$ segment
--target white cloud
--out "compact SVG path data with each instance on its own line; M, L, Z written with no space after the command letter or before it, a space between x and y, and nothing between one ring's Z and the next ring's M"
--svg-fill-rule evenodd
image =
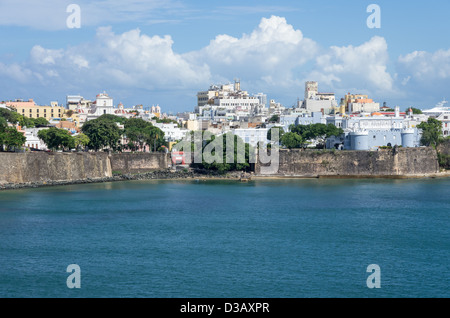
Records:
M241 76L250 81L269 82L275 82L279 85L291 85L294 77L293 72L297 67L303 65L317 53L318 47L314 41L304 37L301 31L297 30L282 17L273 16L269 18L263 18L257 28L249 34L244 34L239 38L224 34L218 36L207 46L199 51L191 52L185 55L190 61L204 61L210 66L212 74L229 79Z
M173 95L178 92L195 97L196 92L205 89L212 83L223 83L239 77L243 83L242 87L253 93L262 91L271 96L284 97L286 106L303 95L304 81L309 80L318 81L320 88L335 92L337 96L350 92L366 93L375 99L403 96L407 91L422 92L426 86L428 90L449 85L450 73L450 50L442 50L432 53L418 51L399 57L395 65L395 74L391 75L388 69L389 61L388 46L384 38L376 36L359 45L337 46L322 48L313 40L306 37L283 17L263 18L253 31L237 37L226 34L217 35L207 46L185 54L174 52L172 36L147 35L136 29L121 33L114 33L111 27L99 27L95 38L79 45L60 49L49 49L37 44L31 49L28 61L22 63L0 64L0 73L4 79L13 79L12 83L32 83L36 87L47 89L50 95L58 90L61 95L96 90L121 90L130 94L135 92ZM132 15L143 2L137 0L130 9ZM124 5L116 1L109 1L115 5L125 10ZM427 85L419 85L420 81L426 81Z
M9 64L4 64L0 62L0 76L5 78L14 80L21 84L29 83L33 81L37 78L39 79L33 71L17 63Z
M404 56L400 56L398 59L399 66L402 71L409 75L405 75L415 80L441 80L450 79L450 49L448 50L439 50L433 53L422 51L415 51Z
M181 89L187 87L191 88L204 85L209 82L210 75L208 66L203 64L191 64L172 50L173 41L170 36L149 36L141 33L138 28L121 34L115 34L110 27L102 27L97 30L96 40L66 49L47 49L37 44L31 49L29 61L25 63L27 68L38 74L46 85L57 85L53 79L58 76L61 80L61 85L81 85L85 87L114 87L152 89ZM4 73L13 77L14 72L10 71L6 72L6 65Z
M385 93L387 92L392 93L394 89L394 81L387 69L387 65L389 61L388 50L387 44L384 38L376 36L357 47L352 45L341 47L333 46L325 53L317 57L315 69L311 72L309 76L334 89L354 88L358 90L363 90L371 92L374 94L381 92Z

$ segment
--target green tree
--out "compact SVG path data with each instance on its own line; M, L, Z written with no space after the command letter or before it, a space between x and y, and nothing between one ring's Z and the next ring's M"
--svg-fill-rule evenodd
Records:
M422 114L422 111L419 109L411 107L411 109L414 115L415 114Z
M124 124L127 120L126 118L110 114L106 114L102 115L94 120L101 121L107 121L122 124Z
M272 130L278 130L278 137L280 141L281 139L281 138L285 133L284 129L281 127L273 127L269 129L267 133L267 139L270 141L272 141Z
M41 130L38 133L38 137L46 144L49 149L55 150L62 149L60 150L70 149L75 147L75 140L66 129L59 129L54 127L50 127L52 128Z
M34 123L34 126L37 127L44 127L49 125L49 124L48 120L42 117L38 117L40 118L33 119Z
M4 118L7 122L14 124L17 124L22 116L17 113L17 112L9 110L4 108L0 108L0 117Z
M290 149L297 148L302 148L304 144L305 140L302 137L302 136L296 133L292 132L287 132L289 133L284 134L282 138L281 139L281 144Z
M207 142L203 148L203 157L201 166L206 169L218 171L220 173L224 173L228 171L248 171L250 168L250 152L255 150L248 144L244 142L240 137L231 133L229 133L218 137L214 136ZM227 142L233 143L229 148L233 147L233 153L227 153ZM214 160L209 159L206 157L210 154L213 156ZM220 157L220 163L216 158L216 152L218 150L217 159Z
M115 150L119 148L118 144L123 131L119 128L115 122L98 118L94 120L89 121L83 124L82 131L85 135L87 135L90 141L89 143L89 147L97 151L101 149L108 148Z
M82 133L77 134L79 135L74 136L75 148L79 149L87 147L90 141L89 137L86 135Z
M280 118L279 115L272 115L270 119L267 121L273 123L278 123Z
M153 126L147 127L145 129L146 143L152 148L154 152L158 151L163 146L167 146L167 142L165 140L164 135L165 135L163 131L157 127Z
M306 140L318 138L327 138L333 136L338 136L344 133L342 128L338 128L332 124L325 125L327 124L317 123L317 124L303 125L291 125L290 128L291 132L296 133Z
M152 125L151 123L140 118L129 118L125 123L125 134L129 141L129 145L131 141L134 145L131 149L136 149L138 145L143 151L147 144L153 151L157 151L162 146L167 146L164 137L164 132L158 128Z
M422 129L422 131L421 144L425 146L433 146L435 149L439 143L442 139L442 122L434 118L430 117L431 118L428 118L427 122L423 122L418 125L417 127L421 129Z
M6 119L2 117L0 117L0 133L4 131L8 125Z
M5 146L7 151L11 151L15 149L15 148L19 148L22 147L26 140L26 137L14 127L5 127L1 133L0 134L0 142L2 146L2 150L4 145Z

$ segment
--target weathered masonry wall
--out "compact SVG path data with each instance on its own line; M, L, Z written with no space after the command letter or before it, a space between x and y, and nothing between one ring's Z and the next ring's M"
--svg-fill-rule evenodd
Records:
M121 153L119 154L113 154L110 156L112 172L114 173L127 174L142 173L154 171L154 170L167 169L170 161L170 154L162 153Z
M25 153L4 153L0 152L0 183L24 183L54 181L63 181L80 180L102 178L112 176L110 160L107 153L57 153L47 152Z
M439 172L439 168L436 151L434 149L421 147L422 148L401 148L380 150L375 152L367 151L332 151L310 150L295 149L291 150L281 149L279 153L279 165L272 175L279 176L306 177L318 177L322 176L337 177L377 177L400 176L422 176ZM255 168L255 175L267 175L261 167L267 166L271 164L262 165L258 162Z
M24 153L4 153L0 152L0 184L9 183L25 183L55 181L76 181L90 179L98 179L112 177L113 172L123 174L151 172L155 170L166 169L168 166L170 155L163 153L126 153L109 155L103 152L91 153L64 153L46 152Z

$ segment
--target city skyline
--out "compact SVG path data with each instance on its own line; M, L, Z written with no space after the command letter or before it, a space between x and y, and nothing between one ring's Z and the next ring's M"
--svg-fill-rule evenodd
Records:
M104 91L114 98L115 105L121 102L128 107L138 104L151 105L158 104L168 112L193 111L196 104L196 92L207 89L211 84L228 83L238 77L249 94L263 93L290 108L298 98L303 98L304 81L319 81L321 91L335 92L337 99L348 93L367 94L379 103L386 101L389 106L430 108L446 97L450 81L450 47L436 35L446 33L450 26L441 24L450 5L442 1L431 1L426 4L401 4L384 1L320 1L312 5L290 1L229 1L226 5L217 1L199 1L194 4L186 1L134 1L126 5L116 1L76 1L80 11L80 27L69 28L68 22L71 12L67 10L72 1L48 1L44 4L27 1L3 1L0 5L0 32L6 44L0 50L0 83L2 100L27 99L32 98L40 105L49 104L53 99L64 105L67 95L79 94L89 99ZM377 4L381 10L381 28L369 28L367 21L371 13L366 10L371 3Z

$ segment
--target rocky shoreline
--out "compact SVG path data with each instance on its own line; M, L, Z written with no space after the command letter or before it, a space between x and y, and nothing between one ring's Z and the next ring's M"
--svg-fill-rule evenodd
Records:
M450 171L445 171L434 174L407 176L342 176L286 176L277 175L267 176L256 176L252 173L245 173L243 176L242 172L230 172L225 174L221 174L217 172L207 170L191 169L182 171L181 169L176 171L169 169L165 170L158 170L150 172L137 174L125 174L115 175L111 177L99 178L89 178L81 180L59 180L55 181L50 180L46 181L25 183L0 183L0 190L9 190L29 188L34 188L69 185L80 184L99 183L125 181L142 180L205 180L230 180L239 181L243 177L247 180L254 179L258 180L265 179L298 179L325 178L334 179L339 178L344 179L349 178L354 179L373 178L396 179L412 179L435 178L446 178L450 177Z
M111 177L99 178L89 178L81 180L52 180L36 182L24 183L14 184L16 183L8 183L0 184L0 190L9 190L29 188L35 188L78 184L99 183L124 181L141 180L161 180L204 179L209 179L238 180L242 177L242 172L233 172L225 174L220 174L214 171L202 170L174 171L169 169L164 170L158 170L150 172L137 174L127 174L115 175ZM250 174L246 173L248 177Z

